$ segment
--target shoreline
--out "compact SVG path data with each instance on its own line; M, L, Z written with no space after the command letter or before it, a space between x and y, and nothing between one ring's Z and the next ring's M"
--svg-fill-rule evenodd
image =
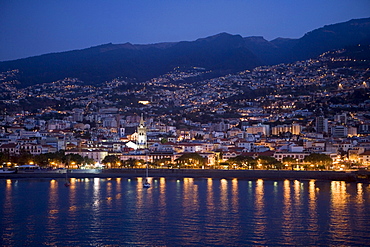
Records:
M157 178L161 177L170 178L220 178L230 179L234 178L243 179L273 179L280 180L307 179L328 180L352 182L370 182L370 171L308 171L274 170L212 170L190 169L149 169L149 177ZM145 169L105 169L103 170L95 169L89 170L68 170L68 178L120 178L145 177ZM0 179L36 178L48 178L52 179L57 178L66 178L65 170L62 172L54 172L46 171L27 173L0 173Z

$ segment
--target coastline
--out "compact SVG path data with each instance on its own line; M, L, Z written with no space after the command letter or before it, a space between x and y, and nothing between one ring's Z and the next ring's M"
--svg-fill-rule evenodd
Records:
M184 178L188 177L193 178L220 178L230 179L234 178L241 179L269 179L284 180L306 179L329 180L333 180L351 182L370 182L370 172L366 171L304 171L270 170L212 170L190 169L150 169L149 173L149 177L157 178L161 177L170 178ZM145 169L105 169L103 170L95 169L89 170L68 170L68 178L123 178L144 177L145 173ZM48 178L52 179L61 178L65 178L65 172L41 171L43 172L23 173L0 173L0 179L38 178Z

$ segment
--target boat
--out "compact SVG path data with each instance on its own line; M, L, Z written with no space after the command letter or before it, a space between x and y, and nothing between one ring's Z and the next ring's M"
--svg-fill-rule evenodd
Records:
M143 185L144 188L150 188L151 186L151 185L148 180L148 162L146 162L146 174L145 181Z
M65 184L64 182L65 187L69 187L71 184L68 178L68 169L66 169L66 173Z
M17 171L13 168L7 167L2 167L4 168L0 168L0 174L5 174L3 173L7 174L11 173L15 173Z
M17 167L17 172L20 173L37 173L41 172L41 168L37 165L22 165Z
M148 181L147 179L146 179L143 185L144 188L150 188L151 186L151 185Z

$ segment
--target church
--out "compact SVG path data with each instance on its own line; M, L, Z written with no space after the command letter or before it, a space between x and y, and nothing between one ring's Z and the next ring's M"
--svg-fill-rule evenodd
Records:
M146 128L143 116L143 114L141 114L141 117L139 125L137 128L137 135L138 133L137 140L137 149L146 149L147 147L147 128Z

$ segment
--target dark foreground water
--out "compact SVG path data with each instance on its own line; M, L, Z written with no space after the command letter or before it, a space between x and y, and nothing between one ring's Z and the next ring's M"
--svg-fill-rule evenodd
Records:
M142 179L96 179L72 179L72 185L66 188L63 180L37 179L0 180L0 236L1 246L75 246L166 245L170 246L187 245L300 245L304 246L323 245L335 245L358 246L370 244L370 184L320 181L294 181L202 179L152 179L152 188L144 189L142 185Z

